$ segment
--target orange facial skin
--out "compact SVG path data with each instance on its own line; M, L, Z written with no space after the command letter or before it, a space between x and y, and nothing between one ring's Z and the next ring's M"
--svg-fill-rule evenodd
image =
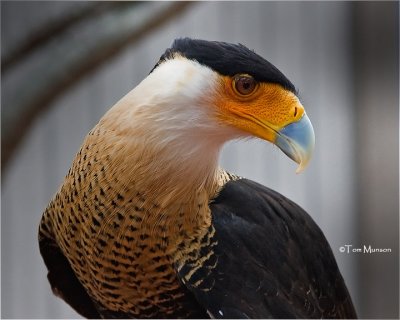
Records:
M218 109L218 118L225 123L236 127L250 134L274 143L278 131L289 124L300 120L304 113L304 109L296 95L277 84L271 83L257 83L253 91L249 94L243 95L236 89L234 77L226 76L221 76L214 102Z

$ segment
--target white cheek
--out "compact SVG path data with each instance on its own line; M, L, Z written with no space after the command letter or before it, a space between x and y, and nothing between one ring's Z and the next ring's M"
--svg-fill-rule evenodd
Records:
M118 125L122 128L126 128L125 132L131 132L133 136L161 145L171 144L176 146L177 151L184 149L188 155L211 147L217 149L228 140L238 137L237 129L221 123L217 114L217 107L212 103L216 88L220 82L220 75L209 68L198 63L184 58L174 58L161 64L116 105L118 116Z
M178 93L181 95L190 96L192 99L202 93L205 87L210 86L210 83L218 76L215 72L208 68L194 61L181 58L177 58L172 60L169 60L163 63L142 82L150 82L157 86L158 94L168 96L174 96Z
M140 103L136 105L135 109L147 108L145 109L157 112L160 121L168 119L173 120L182 120L182 124L196 120L201 120L206 117L210 120L210 113L215 111L214 106L210 105L208 97L212 95L217 83L218 74L208 68L196 62L182 58L177 58L163 63L158 67L145 79L135 89L135 100Z

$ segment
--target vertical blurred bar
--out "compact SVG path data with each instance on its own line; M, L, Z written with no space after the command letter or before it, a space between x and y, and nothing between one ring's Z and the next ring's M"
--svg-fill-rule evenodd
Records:
M359 260L360 299L361 305L359 318L399 318L399 188L398 183L399 173L398 169L399 159L399 33L399 2L375 2L353 2L354 21L353 30L355 109L356 107L357 141L358 187L358 211L360 246L367 245L377 248L391 248L391 253L375 253L363 254Z

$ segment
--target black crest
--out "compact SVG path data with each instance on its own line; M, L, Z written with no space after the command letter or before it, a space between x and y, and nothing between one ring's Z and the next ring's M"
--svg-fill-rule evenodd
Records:
M175 40L171 48L167 49L160 59L155 68L164 61L173 57L177 53L191 60L195 60L201 64L206 66L223 75L232 76L241 73L245 73L254 77L257 81L262 82L276 83L282 86L286 89L296 93L295 87L276 67L253 51L241 44L232 44L224 42L200 40L187 38L181 38Z

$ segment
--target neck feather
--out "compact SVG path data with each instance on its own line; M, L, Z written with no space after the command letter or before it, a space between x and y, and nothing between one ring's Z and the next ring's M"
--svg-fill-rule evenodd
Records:
M179 224L177 219L183 219L186 226L211 223L208 202L216 193L220 187L218 179L218 160L220 149L226 141L236 137L237 132L219 123L215 108L211 100L219 77L215 72L195 62L180 58L175 58L160 65L134 89L118 102L103 118L97 126L101 136L109 147L112 160L109 169L122 178L119 184L121 188L138 190L146 201L141 205L149 208L147 219L159 222L164 214L170 216L162 223Z
M233 137L233 129L224 127L218 122L215 109L210 99L219 76L211 70L192 61L179 57L163 63L158 67L144 80L113 107L100 122L99 127L106 129L114 146L118 149L119 158L116 164L125 167L126 178L132 178L147 194L162 207L176 203L192 201L200 191L210 193L215 192L217 176L217 164L220 148L225 142Z

